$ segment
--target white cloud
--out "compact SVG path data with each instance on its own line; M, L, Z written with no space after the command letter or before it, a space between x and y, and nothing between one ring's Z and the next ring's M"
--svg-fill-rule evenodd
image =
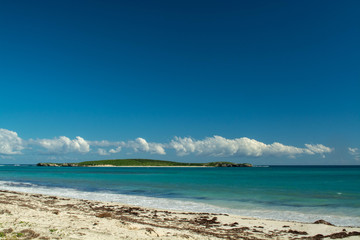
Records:
M350 154L354 154L358 153L359 149L357 148L351 148L349 147L348 149L350 153Z
M138 139L128 141L126 142L123 141L113 142L105 140L99 141L88 141L88 143L92 146L97 147L102 147L101 149L99 148L97 151L98 154L105 155L118 153L124 149L130 149L134 151L135 152L146 152L152 154L156 154L165 155L166 153L163 144L157 143L147 142L145 139L141 138L136 138ZM112 148L108 148L106 147L114 147Z
M110 153L117 153L121 151L122 149L122 147L120 146L114 149L110 149L109 152Z
M21 154L21 150L25 149L24 148L24 143L22 139L20 138L16 132L5 129L0 129L0 154L7 155Z
M103 148L99 148L97 151L98 154L103 156L108 155L110 154L104 149Z
M103 140L99 141L87 141L89 145L96 147L106 147L115 146L119 146L124 144L124 142L120 141L113 142L106 140Z
M329 153L333 151L334 150L321 144L311 145L313 144L305 144L306 148L309 150L308 154L320 154L324 157L325 157L324 153Z
M331 152L331 149L320 144L316 145L306 144L306 148L301 148L292 146L288 146L277 142L270 144L266 144L253 139L245 138L247 137L233 139L229 139L219 136L215 136L213 137L208 137L203 140L197 140L187 137L184 138L176 137L170 142L169 147L174 149L181 156L193 153L200 155L208 155L221 157L236 156L244 156L259 157L265 155L287 155L291 157L301 154L314 154L318 153L322 154Z
M48 152L56 154L73 153L88 153L90 150L90 146L86 140L85 140L81 137L77 136L75 139L71 140L70 138L63 136L60 137L51 139L44 139L30 140L30 143L40 146L46 149Z
M360 153L358 148L349 148L351 147L348 148L349 154L353 155L355 160L360 161Z
M134 151L135 152L146 152L152 154L156 154L165 155L166 153L164 148L164 144L158 143L147 142L144 138L137 138L137 139L124 142L125 141L121 141L113 142L105 140L99 141L87 141L90 145L96 148L96 147L100 147L102 148L98 148L96 152L101 155L106 155L118 153L122 151L124 149L130 149ZM114 148L109 148L112 147Z
M163 144L157 143L150 143L145 140L146 139L140 138L138 138L134 141L129 141L123 145L125 146L123 147L131 148L136 152L140 151L144 152L148 152L152 154L157 154L164 155L166 154Z

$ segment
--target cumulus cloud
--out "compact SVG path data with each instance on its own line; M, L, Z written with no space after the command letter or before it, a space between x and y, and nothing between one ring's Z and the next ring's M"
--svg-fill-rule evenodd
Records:
M208 155L221 157L236 156L242 156L259 157L265 155L287 155L291 157L301 154L322 154L331 152L333 150L321 144L314 145L308 144L305 145L306 148L302 148L286 145L276 142L270 144L266 144L253 139L245 138L247 137L233 139L229 139L219 136L212 136L214 137L209 137L202 140L197 140L187 137L184 138L176 137L170 142L169 147L173 148L181 156L193 153L200 155Z
M135 152L139 152L140 151L144 152L148 152L152 154L156 154L165 155L166 153L163 144L157 143L148 142L144 139L142 138L138 138L134 141L130 141L124 144L124 147L132 148Z
M123 141L113 142L105 140L99 141L87 141L90 145L91 146L96 148L99 147L96 152L101 155L106 155L119 153L120 152L124 149L129 149L134 151L135 152L144 152L152 154L157 154L164 155L166 154L165 149L165 144L158 143L148 142L143 138L136 138L138 139L127 141Z
M96 147L104 147L119 146L124 144L124 142L120 141L118 141L114 142L106 140L103 140L99 141L87 141L89 145Z
M69 138L65 136L61 136L56 138L56 137L52 139L43 139L31 140L29 143L34 144L46 149L49 153L59 154L68 153L88 153L90 150L90 146L87 141L83 139L84 138L78 136L74 139L72 140Z
M325 157L325 153L329 153L333 151L334 150L321 144L311 145L313 144L305 144L306 148L309 150L308 154L321 154L321 156Z
M348 149L350 153L350 154L354 154L358 153L359 149L357 148L351 148L349 147Z
M122 149L122 147L120 146L114 149L110 149L109 152L110 153L117 153L121 151Z
M21 154L21 152L24 148L24 143L22 139L20 138L16 132L5 129L0 129L0 155L10 155Z
M350 154L355 157L353 158L358 161L360 161L360 152L358 148L353 148L349 147L348 149L349 153Z
M98 154L104 156L105 155L109 155L109 154L105 149L101 148L100 147L97 151Z
M138 138L134 140L117 142L113 142L105 140L99 141L88 141L89 145L93 147L100 147L102 148L98 148L97 153L101 155L106 155L118 153L122 151L124 149L129 149L134 151L135 152L146 152L152 154L157 154L164 155L166 154L164 146L166 145L159 143L148 142L143 138L138 137L140 138Z

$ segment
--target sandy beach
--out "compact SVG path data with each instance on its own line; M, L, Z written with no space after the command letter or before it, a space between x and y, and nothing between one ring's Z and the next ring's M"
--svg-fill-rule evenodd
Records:
M75 199L44 195L23 193L7 191L0 191L0 236L6 239L246 239L330 239L360 239L360 228L331 226L325 223L316 224L279 221L252 218L223 214L197 213L161 210L114 203Z

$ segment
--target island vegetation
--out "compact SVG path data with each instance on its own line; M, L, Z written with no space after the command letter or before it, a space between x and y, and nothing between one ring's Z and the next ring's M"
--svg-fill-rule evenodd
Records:
M197 163L188 163L169 161L160 160L144 159L115 159L111 160L86 161L77 163L38 163L37 166L44 166L67 167L96 167L96 166L100 167L104 166L113 167L252 167L252 165L248 163L243 163L221 162Z

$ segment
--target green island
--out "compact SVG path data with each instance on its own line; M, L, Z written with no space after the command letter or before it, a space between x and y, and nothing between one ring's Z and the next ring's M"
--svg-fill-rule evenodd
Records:
M77 163L38 163L37 166L63 167L252 167L252 165L248 163L243 163L221 162L197 163L186 163L170 161L159 160L145 159L115 159L111 160L86 161Z

